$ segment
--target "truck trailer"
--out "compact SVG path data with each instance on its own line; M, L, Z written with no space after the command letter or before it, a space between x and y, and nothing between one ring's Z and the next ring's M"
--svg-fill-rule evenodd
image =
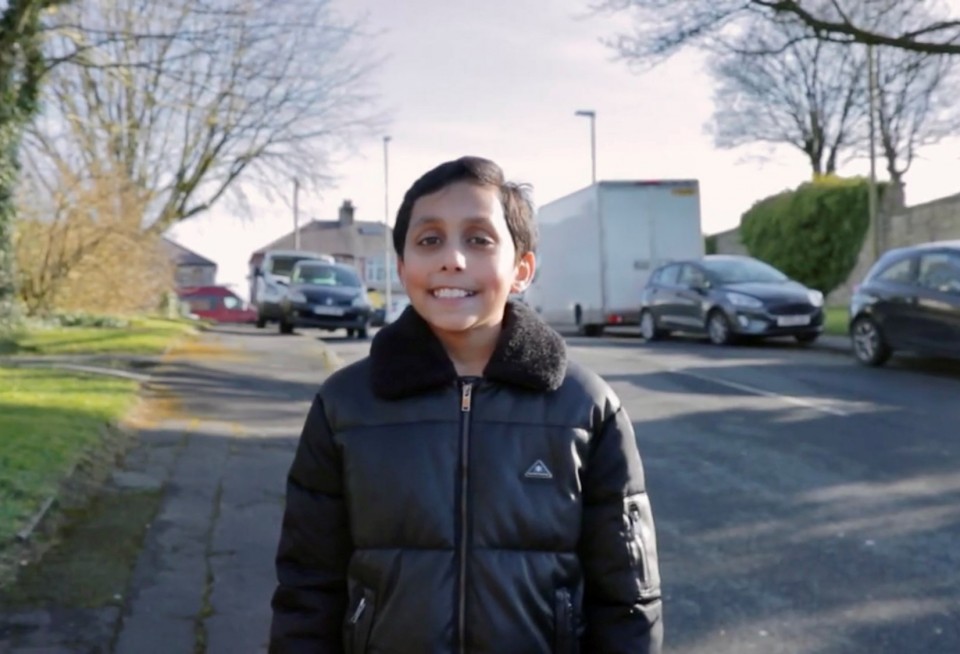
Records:
M660 264L675 260L703 257L704 243L701 227L699 185L697 180L651 180L647 181L602 181L544 205L536 212L539 235L536 276L522 299L550 324L560 329L572 329L589 336L601 335L607 326L638 325L641 292L651 271Z

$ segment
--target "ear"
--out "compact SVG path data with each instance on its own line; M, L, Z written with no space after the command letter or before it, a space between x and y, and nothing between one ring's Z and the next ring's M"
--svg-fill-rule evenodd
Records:
M515 267L514 281L510 288L513 293L522 293L528 288L534 277L536 270L536 258L534 252L527 252L520 258Z

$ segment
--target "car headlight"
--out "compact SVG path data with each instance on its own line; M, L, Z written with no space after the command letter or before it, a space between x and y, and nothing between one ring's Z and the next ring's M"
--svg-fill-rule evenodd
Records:
M302 304L306 304L307 300L306 296L302 292L296 291L291 291L288 295L289 300L293 303Z
M750 308L762 308L763 304L760 300L754 297L740 293L732 292L727 292L726 296L730 303L737 307Z
M811 304L816 307L822 307L824 302L824 297L822 292L816 290L812 290L808 292L808 297Z
M352 302L352 307L366 307L370 304L366 295L361 293L361 294L354 298Z

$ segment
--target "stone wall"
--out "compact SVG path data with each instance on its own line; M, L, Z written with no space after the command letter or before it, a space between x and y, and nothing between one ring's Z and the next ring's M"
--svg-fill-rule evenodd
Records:
M848 302L854 286L860 283L866 275L876 258L875 251L878 247L880 253L893 249L932 241L953 240L960 240L960 193L904 209L886 216L881 215L881 230L880 237L875 245L873 229L869 230L856 265L846 282L831 293L827 302L832 305L843 305Z

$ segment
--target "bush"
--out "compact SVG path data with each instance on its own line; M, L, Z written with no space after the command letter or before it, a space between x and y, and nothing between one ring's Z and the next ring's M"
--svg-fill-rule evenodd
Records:
M827 295L846 280L856 263L869 226L868 182L860 178L848 179L825 177L791 190L760 200L743 215L740 232L742 241L751 255L776 267L792 278Z

